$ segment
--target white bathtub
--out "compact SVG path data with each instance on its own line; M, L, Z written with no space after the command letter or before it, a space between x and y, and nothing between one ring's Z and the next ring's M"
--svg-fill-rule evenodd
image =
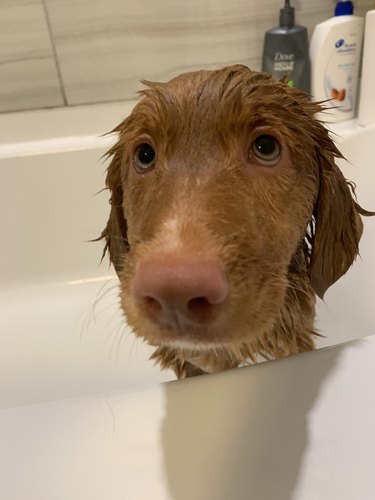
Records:
M163 374L148 361L150 350L141 342L135 340L124 327L118 306L117 291L117 279L107 259L100 265L103 242L88 242L99 236L105 225L108 212L108 196L106 192L96 194L104 187L105 167L101 157L114 139L98 136L109 131L129 113L132 104L120 103L77 108L0 115L0 137L3 144L0 148L0 224L2 235L0 269L0 407L5 407L76 396L164 381L171 378L171 374Z
M325 296L325 303L318 301L318 317L317 326L322 334L326 335L326 339L320 339L319 347L333 345L375 333L374 309L375 305L374 295L375 291L375 217L363 217L364 231L360 244L360 256L346 275L345 275L328 290ZM375 136L375 126L364 128L357 125L356 121L352 121L332 127L336 134L336 138L339 148L347 160L337 162L346 178L355 182L358 201L361 206L368 210L375 211L375 163L372 152Z
M372 499L375 402L373 389L375 338L251 368L169 384L159 384L174 377L170 373L162 374L147 360L151 350L133 338L124 325L118 306L116 277L106 262L100 264L102 244L86 242L100 234L108 215L107 193L95 194L103 187L105 168L100 158L113 139L97 137L112 128L130 111L132 104L115 104L46 111L0 115L0 221L2 234L0 278L0 497L9 500L131 500L135 499L172 500L246 500L251 490L253 498L265 500L332 500ZM349 273L328 291L325 304L319 303L318 326L326 338L319 340L319 347L330 346L375 333L373 317L375 282L375 219L365 221L365 232L361 246L361 258ZM342 149L354 165L341 164L346 176L357 182L360 204L369 209L375 209L375 171L371 154L375 128L362 130L353 122L340 126Z
M110 130L131 111L133 102L1 115L0 120L0 217L2 236L0 267L0 408L157 383L174 377L169 373L162 374L148 360L151 350L133 337L124 326L118 306L116 276L106 260L100 265L102 244L87 242L99 235L105 224L108 212L108 193L96 194L103 188L105 168L101 158L114 138L99 136ZM375 290L375 220L365 220L366 229L361 246L361 258L347 275L328 291L325 304L319 303L318 328L327 337L319 340L319 346L326 346L375 333L372 296ZM368 154L374 130L363 132L352 122L341 127L339 132L345 139L341 148L354 165L342 164L347 177L357 182L359 200L366 208L375 209L375 168L372 164L372 154Z

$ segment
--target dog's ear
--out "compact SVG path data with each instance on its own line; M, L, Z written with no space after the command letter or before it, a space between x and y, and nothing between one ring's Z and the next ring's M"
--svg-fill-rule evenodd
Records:
M110 192L110 205L111 205L109 218L106 226L101 235L100 239L105 239L106 243L103 252L103 258L107 250L109 251L110 260L114 266L117 274L120 274L123 264L123 259L124 255L129 249L129 245L127 235L127 222L124 216L123 209L123 194L121 172L121 168L123 152L123 145L120 137L119 141L109 150L106 157L113 157L107 170L106 185ZM120 134L125 125L125 121L112 131Z
M358 254L360 240L363 230L363 225L359 213L370 215L358 205L353 198L354 194L354 186L348 183L335 163L335 156L341 156L332 142L332 152L317 153L318 161L318 179L319 189L313 215L313 220L310 226L311 232L308 239L311 243L309 265L309 275L312 287L321 299L328 288L347 272Z
M359 243L363 230L363 224L360 216L371 216L375 213L364 209L355 200L355 185L347 181L335 163L335 159L344 159L331 137L327 129L320 120L315 118L317 113L323 113L325 109L325 102L311 102L310 96L292 87L284 87L293 101L288 107L297 111L301 120L305 120L305 126L294 130L299 138L312 146L313 153L304 159L310 163L316 183L316 196L311 220L305 237L308 269L308 273L313 290L322 299L327 289L346 273L354 261L359 252Z

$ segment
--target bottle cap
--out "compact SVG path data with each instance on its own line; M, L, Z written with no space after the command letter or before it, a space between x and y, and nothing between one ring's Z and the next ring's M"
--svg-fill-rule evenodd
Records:
M352 15L354 10L352 1L350 0L345 0L337 2L334 14L335 16L348 15Z
M295 18L294 17L294 8L290 6L290 2L289 0L285 0L285 3L284 7L280 9L280 13L279 22L280 26L289 28L293 26Z

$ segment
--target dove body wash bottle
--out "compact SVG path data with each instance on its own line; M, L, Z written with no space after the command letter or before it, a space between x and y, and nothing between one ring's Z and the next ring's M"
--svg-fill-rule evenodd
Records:
M325 106L328 110L321 118L326 121L336 122L353 118L356 108L356 101L364 21L362 17L353 16L353 5L351 1L341 1L337 3L334 17L317 25L313 33L310 46L310 53L312 77L311 93L315 101L326 101Z
M310 65L307 30L304 26L295 25L295 18L294 9L290 4L290 0L284 0L284 7L280 9L279 22L279 26L271 29L265 33L262 63L262 71L272 74L273 78L280 79L287 76L290 86L294 86L308 93L310 92Z

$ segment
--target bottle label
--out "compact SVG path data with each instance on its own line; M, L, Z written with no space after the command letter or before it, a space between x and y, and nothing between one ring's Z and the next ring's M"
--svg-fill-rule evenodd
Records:
M353 31L347 33L344 37L337 39L333 42L332 52L327 64L325 75L324 87L326 99L331 99L332 106L337 106L337 111L342 112L352 111L355 103L356 87L357 83L356 79L357 67L358 67L356 54L359 49L358 44L358 32Z
M289 73L293 71L294 71L295 61L295 54L291 53L287 54L279 52L276 52L274 58L273 64L275 73L276 72L284 72Z

